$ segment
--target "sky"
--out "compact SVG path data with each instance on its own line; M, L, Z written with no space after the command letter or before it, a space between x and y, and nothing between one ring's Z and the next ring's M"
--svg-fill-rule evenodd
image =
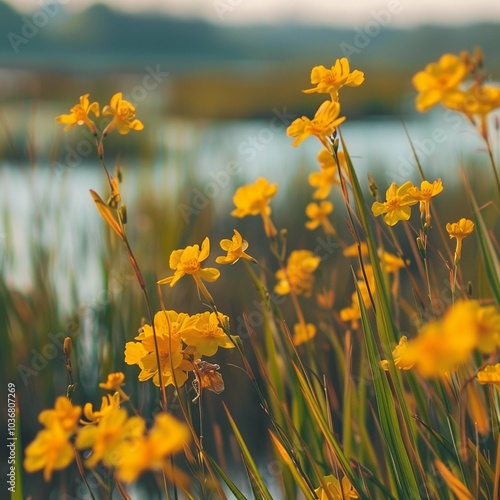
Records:
M263 22L296 21L334 25L344 24L349 26L362 28L371 21L389 24L394 27L406 27L426 23L465 24L478 21L500 21L500 0L100 0L113 7L133 12L155 10L176 15L201 17L212 22L238 24ZM80 10L94 3L96 0L8 0L16 9L26 11L35 11L45 4L57 2L71 10Z

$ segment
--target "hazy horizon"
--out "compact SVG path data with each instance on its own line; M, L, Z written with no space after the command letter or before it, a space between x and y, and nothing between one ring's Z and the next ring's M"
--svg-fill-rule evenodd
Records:
M49 3L57 3L70 11L77 12L97 3L103 3L115 9L131 12L149 12L153 11L177 16L201 18L211 22L225 24L243 24L289 22L302 22L307 24L356 26L360 27L373 20L398 28L418 26L424 24L441 24L456 25L483 22L500 22L500 11L497 0L479 0L472 2L465 0L444 0L438 3L433 0L425 0L411 2L403 0L358 0L354 2L333 2L329 0L317 0L305 3L301 0L274 0L270 2L263 0L171 0L166 4L164 0L143 0L140 4L135 0L105 0L98 2L91 0L11 0L6 2L14 8L23 12L34 12Z

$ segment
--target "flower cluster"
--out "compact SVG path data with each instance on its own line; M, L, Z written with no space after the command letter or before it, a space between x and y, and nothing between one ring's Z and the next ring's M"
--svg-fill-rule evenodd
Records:
M111 116L111 120L106 126L102 134L105 138L115 127L121 135L127 134L132 130L138 131L143 130L144 126L142 122L135 117L136 110L134 106L128 101L124 99L121 92L113 94L109 105L105 105L102 110L103 115ZM97 102L90 103L88 93L80 97L80 103L72 107L69 114L64 114L56 117L56 121L66 125L65 130L70 130L76 125L84 125L88 127L94 135L97 135L97 128L95 124L89 117L91 112L96 117L100 117L100 108Z
M374 202L372 206L372 211L375 216L384 215L383 219L386 224L393 227L399 220L409 220L411 213L411 206L420 203L420 211L424 218L427 228L430 224L430 200L443 191L442 181L439 178L431 183L426 180L422 181L420 189L408 181L398 187L394 181L386 191L386 201L382 202L378 201Z
M92 470L100 463L109 468L114 469L118 479L128 483L135 481L145 470L168 470L169 466L167 459L172 455L182 450L184 445L190 441L190 434L186 425L179 422L173 416L164 413L156 416L154 426L147 431L144 419L138 416L129 416L125 409L120 407L118 393L103 398L100 410L93 412L90 403L85 404L84 415L88 418L87 422L78 420L82 413L82 407L73 405L67 397L58 397L53 409L41 411L39 421L44 427L26 449L24 465L28 472L43 470L44 480L49 481L55 471L66 468L78 455L78 451L89 450L84 465Z
M480 72L483 62L482 54L477 50L474 58L467 51L459 55L445 54L436 62L428 64L424 70L417 73L413 78L413 85L419 93L416 99L416 107L418 111L424 112L440 102L445 107L462 113L472 122L476 124L482 136L487 140L487 115L500 106L500 87L485 84L484 79Z
M234 343L225 332L229 330L229 318L221 313L207 312L191 315L169 311L160 311L155 314L154 321L161 368L161 377L163 385L172 385L180 387L187 381L189 372L195 370L195 362L203 356L214 356L219 348L234 348ZM151 379L156 386L160 386L160 378L157 361L153 328L149 325L144 325L140 330L134 341L125 343L125 362L130 365L137 365L141 370L138 377L141 382Z
M484 354L490 354L500 348L500 312L496 306L482 306L477 300L459 300L445 314L442 319L426 323L415 338L408 341L403 336L393 352L393 356L396 367L400 369L408 369L415 367L420 374L425 377L434 377L443 375L469 360L472 352L477 349ZM382 367L387 368L386 360Z

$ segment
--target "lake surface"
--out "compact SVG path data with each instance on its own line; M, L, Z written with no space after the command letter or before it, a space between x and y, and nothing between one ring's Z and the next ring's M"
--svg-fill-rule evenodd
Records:
M158 127L153 134L154 155L147 170L140 166L141 160L122 158L125 169L125 179L121 194L131 213L138 195L138 187L148 183L150 190L159 196L171 196L185 206L198 206L202 192L207 203L213 204L215 213L227 214L235 187L254 180L261 175L280 185L276 205L287 201L287 185L298 180L304 183L304 188L312 190L307 184L307 173L317 169L316 154L321 148L317 140L310 138L297 148L292 147L279 116L276 120L244 122L192 122L172 119ZM90 198L89 188L107 194L102 169L91 161L93 152L65 165L60 162L38 165L32 169L6 162L0 165L0 265L8 284L23 290L29 290L32 285L33 262L37 247L46 249L49 255L49 265L63 297L69 293L69 283L64 279L71 273L80 284L81 301L100 285L101 273L98 260L93 249L103 241L103 224ZM366 172L377 173L382 196L390 182L420 181L412 151L401 120L381 119L344 123L342 131L361 180L366 186ZM457 169L466 157L484 163L483 146L474 129L463 117L449 111L438 110L427 115L408 121L407 127L427 177L431 181L439 177L448 185L458 182ZM198 196L188 185L194 180L199 187ZM174 216L185 217L181 210Z

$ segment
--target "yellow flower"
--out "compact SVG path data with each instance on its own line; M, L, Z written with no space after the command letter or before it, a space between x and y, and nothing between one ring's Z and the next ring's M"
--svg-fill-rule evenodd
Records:
M329 69L321 65L313 68L311 72L311 84L316 85L316 87L302 91L305 93L330 93L332 100L338 100L338 90L345 85L353 87L361 85L364 80L364 73L358 70L350 71L349 62L346 57L336 60L335 64Z
M95 467L101 460L104 465L114 467L120 466L123 460L123 456L127 449L133 446L142 437L145 427L145 421L140 417L134 416L129 418L126 410L119 408L113 407L112 411L103 416L96 425L89 425L81 428L77 436L75 444L78 449L87 449L91 448L92 452L84 464L90 468Z
M277 191L277 183L270 184L264 177L259 177L254 184L249 184L238 188L233 197L233 201L236 207L230 214L236 217L242 218L248 215L256 215L261 214L270 215L271 211L269 204L270 200L274 197Z
M315 116L312 120L304 116L295 120L287 129L287 136L295 138L292 146L297 146L309 136L316 136L321 142L325 148L329 150L330 146L326 138L331 136L337 126L344 122L345 117L338 117L340 113L340 103L328 100L323 102L318 109Z
M404 268L407 263L402 258L379 249L378 254L381 260L382 269L388 273L397 273L400 269Z
M63 430L66 431L71 432L75 430L82 410L80 406L73 406L70 400L64 396L59 396L56 400L54 407L55 409L45 410L40 413L38 419L45 427L49 428L55 425L60 425Z
M100 113L98 102L89 103L89 94L86 94L80 97L80 103L73 106L70 110L70 114L59 115L55 120L59 123L66 124L65 131L69 131L76 125L84 125L88 126L92 133L95 135L97 134L96 127L93 121L88 116L91 111L98 118Z
M500 106L500 88L482 84L479 82L475 82L464 92L458 91L447 95L444 100L444 104L451 109L462 112L471 118L476 117L484 117Z
M446 230L451 238L456 238L456 248L455 252L454 259L455 264L457 264L461 258L462 242L464 238L472 233L474 229L474 225L473 221L465 218L461 218L458 222L454 223L448 223L446 226Z
M405 351L408 345L408 340L406 336L402 336L398 344L392 352L394 363L396 367L402 370L407 370L411 369L414 365L414 360L406 360L406 364L401 362L401 356ZM380 363L381 367L386 371L389 371L389 364L387 360L382 360Z
M235 348L234 344L221 326L222 324L228 331L229 325L229 318L221 313L209 312L207 312L197 315L198 320L194 327L181 333L182 339L188 346L194 346L199 355L208 356L213 356L217 351L219 347L224 348Z
M83 414L87 421L82 420L79 422L85 425L87 424L96 423L104 416L120 406L120 395L117 391L112 395L103 396L101 402L101 406L99 410L93 410L93 405L89 402L85 403L83 410Z
M36 437L27 447L25 451L25 455L24 466L27 472L34 472L43 469L43 476L45 481L50 481L54 470L61 470L68 466L74 459L74 453L73 446L69 439L72 434L65 430L57 420L54 424L43 430L39 431Z
M305 227L310 230L313 230L320 226L322 226L326 234L335 235L336 231L330 222L328 216L333 210L333 204L328 201L323 201L319 204L315 203L311 203L306 206L306 215L312 220L305 222Z
M159 280L157 284L165 284L169 283L171 287L175 285L180 278L187 274L193 276L198 288L211 303L214 301L202 281L214 282L220 277L220 271L214 268L202 268L200 263L208 258L210 251L210 242L207 236L202 243L201 250L199 245L188 246L184 249L179 249L172 252L170 256L169 263L170 268L175 271L173 276Z
M162 310L155 313L154 321L160 360L163 385L173 385L182 386L188 378L187 372L193 368L190 362L186 360L182 350L182 341L181 337L184 332L194 328L198 320L197 316L190 316L185 313L178 313L172 310ZM141 369L138 378L141 382L152 378L154 384L159 386L159 376L155 344L152 327L146 324L139 330L139 335L134 338L140 342L127 342L125 348L125 362L130 365L137 364Z
M106 390L113 391L117 391L124 383L125 379L125 375L121 372L112 373L108 374L106 383L99 383L99 387Z
M303 323L299 323L294 325L294 331L293 344L296 346L302 344L315 337L316 333L316 328L313 324L309 323L305 324Z
M443 187L441 179L434 180L432 184L426 180L422 181L420 189L414 186L410 187L407 192L410 197L420 202L420 212L425 215L425 219L428 226L430 223L430 199L443 191Z
M242 238L241 234L234 228L234 235L231 240L227 239L220 240L220 245L222 249L227 252L227 256L220 256L215 259L218 264L234 264L241 258L248 260L256 261L249 255L244 252L248 247L248 242Z
M348 476L344 476L341 481L333 475L330 475L323 478L328 488L328 494L323 487L316 488L315 491L316 495L319 500L330 500L328 499L340 500L355 499L360 498L347 477Z
M418 111L423 112L427 110L444 99L449 94L455 91L467 76L468 72L468 68L463 59L458 56L451 54L446 54L441 57L439 61L427 65L424 71L418 72L413 78L412 82L419 94L416 99L416 107Z
M309 174L308 180L311 187L317 187L316 191L314 191L313 196L314 199L323 199L328 197L334 184L340 184L340 180L338 176L338 170L336 166L333 167L325 168L317 172L313 172Z
M404 351L400 353L400 363L404 365L415 364L415 368L425 377L436 377L455 369L458 365L467 361L478 340L477 305L476 301L459 301L445 313L441 320L432 322L425 325L417 337L409 342Z
M411 213L411 206L417 203L417 201L409 195L408 191L413 187L412 183L408 181L398 188L395 182L391 184L386 193L386 202L374 202L372 206L372 211L375 216L378 216L384 213L384 220L388 225L392 226L401 220L409 220Z
M250 184L239 187L236 191L233 197L233 202L236 208L231 213L232 216L242 218L251 215L261 215L264 225L265 232L268 237L274 237L277 233L270 218L271 210L269 205L270 201L275 195L277 191L277 183L270 184L264 177L259 177L254 184Z
M108 124L103 132L103 137L108 134L116 127L119 133L123 135L129 133L131 129L138 131L143 130L144 126L141 121L135 118L136 109L133 105L122 97L122 92L117 92L111 99L109 105L104 106L103 111L103 115L109 115L113 117L110 123Z
M162 470L166 465L166 459L173 454L182 450L185 444L189 443L190 437L190 433L188 427L170 415L161 413L155 416L155 423L147 435L141 439L137 439L133 446L125 447L122 452L122 458L117 468L116 472L119 479L127 483L134 482L145 470Z
M293 250L289 256L286 269L281 269L276 272L276 278L278 282L275 287L275 292L281 295L286 295L292 291L297 294L303 294L307 297L311 295L312 288L314 281L314 273L320 262L320 258L308 250Z
M494 384L500 390L500 362L495 365L488 365L483 369L478 371L476 376L477 380L480 384Z
M343 250L343 255L347 257L358 257L359 253L358 252L358 248L357 244L353 244ZM368 250L368 246L365 241L360 243L361 255L364 256L368 255L369 251Z
M499 309L495 306L479 306L479 303L476 313L476 320L478 332L477 348L483 353L490 354L496 351L500 346L500 314Z

